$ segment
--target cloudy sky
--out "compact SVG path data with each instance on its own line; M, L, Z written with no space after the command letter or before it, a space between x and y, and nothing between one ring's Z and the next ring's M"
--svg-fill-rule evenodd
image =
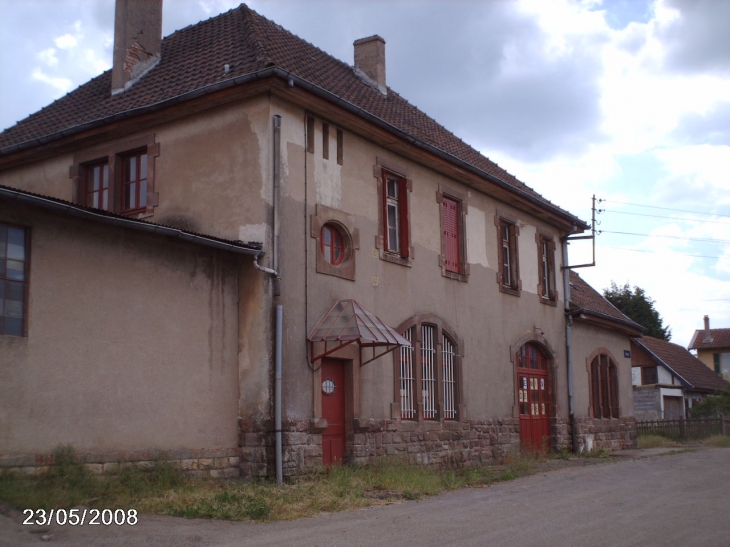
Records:
M248 1L251 8L351 65L353 40L379 33L387 42L387 79L390 87L545 196L584 219L591 220L591 196L601 199L596 250L597 267L578 270L597 289L628 283L644 288L673 332L673 341L686 346L707 313L714 327L730 327L730 34L730 0L710 0L462 1ZM6 128L112 66L114 0L0 0L0 128ZM164 35L237 6L238 0L164 0L163 29ZM572 263L591 261L584 243L571 246Z

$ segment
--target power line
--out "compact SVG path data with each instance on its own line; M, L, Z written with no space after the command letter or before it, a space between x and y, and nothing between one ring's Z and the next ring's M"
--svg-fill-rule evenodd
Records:
M658 235L660 234L646 234L623 232L603 230L596 231L598 234L607 233L614 234L635 236L650 237L656 237L672 239L681 239L693 241L709 242L720 243L730 243L730 240L726 240L706 238L695 238L684 236Z
M614 249L634 252L638 252L654 254L660 254L659 252L647 250L626 248L627 247L605 246L600 247L603 248ZM699 255L683 253L680 253L672 251L672 254L691 257L708 258L721 259L730 260L730 256L721 256Z
M730 218L730 215L717 214L704 212L692 211L661 207L648 205L617 201L605 199L600 199L597 201L602 202L615 203L620 204L641 207L657 209L696 214L711 216L714 216Z
M695 219L689 219L680 217L672 216L653 215L647 214L620 211L604 210L600 210L598 214L607 213L620 214L637 216L657 218L679 220L687 222L708 223L713 223L728 226L730 226L730 222L716 221L703 220Z

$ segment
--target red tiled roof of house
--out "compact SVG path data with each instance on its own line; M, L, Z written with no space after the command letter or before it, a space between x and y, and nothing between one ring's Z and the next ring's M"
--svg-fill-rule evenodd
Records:
M634 339L636 343L642 346L673 370L695 389L710 391L720 391L728 388L730 384L709 368L682 346L649 336L645 336L639 339Z
M0 156L14 153L17 145L69 131L73 128L156 105L202 88L273 67L281 68L331 93L414 138L446 153L529 195L583 226L584 222L552 203L457 137L391 89L385 96L354 73L353 67L333 57L243 5L218 16L180 30L163 39L160 63L122 93L111 95L111 70L107 71L0 134ZM224 65L229 65L229 71L224 73Z
M570 270L570 285L571 283L570 297L571 307L592 314L604 317L606 319L621 323L637 329L640 331L646 331L646 329L622 313L599 293L588 284L575 272Z
M695 331L689 349L713 349L730 348L730 328L722 328L718 329L709 329L710 341L705 342L706 336L706 332L704 329Z

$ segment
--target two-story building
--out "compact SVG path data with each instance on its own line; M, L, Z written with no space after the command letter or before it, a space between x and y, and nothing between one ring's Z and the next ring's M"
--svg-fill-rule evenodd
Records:
M598 357L597 380L580 375L581 407L574 407L570 388L570 340L566 336L566 238L590 228L584 221L555 205L469 146L386 86L384 40L377 35L354 42L354 67L335 59L243 5L161 39L161 2L118 1L113 68L0 134L0 283L4 284L0 329L0 465L42 466L59 443L70 443L101 471L126 461L168 458L187 468L223 475L293 474L339 460L358 461L399 454L424 463L491 461L514 449L570 446L575 420L590 424L611 447L631 441L630 376L617 342L582 339L581 358ZM611 383L617 366L624 367L603 403L590 403L589 381Z

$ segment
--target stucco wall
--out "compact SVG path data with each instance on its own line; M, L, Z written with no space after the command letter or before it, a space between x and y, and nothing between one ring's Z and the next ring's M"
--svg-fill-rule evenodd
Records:
M305 110L274 99L271 112L282 116L283 179L282 184L282 283L286 333L284 387L285 408L289 419L311 418L317 398L303 340L336 299L353 298L393 327L420 313L437 316L454 329L452 334L464 341L458 352L463 356L463 399L467 419L487 419L514 415L515 393L512 354L519 340L536 339L555 350L556 400L561 411L568 406L564 378L564 331L562 315L562 290L558 281L558 306L542 305L538 296L536 225L553 234L559 250L558 231L526 213L471 189L460 183L345 130L343 166L336 165L335 125L330 123L330 159L322 158L322 118L315 117L314 153L306 152ZM372 169L378 158L403 167L414 184L410 197L411 234L414 251L411 267L381 260L376 244L379 219L377 181ZM356 271L355 281L316 272L317 243L310 233L310 224L318 203L352 216L359 235L360 248L355 251ZM441 249L438 191L443 184L466 195L469 281L461 282L444 277L438 260ZM389 355L359 369L359 416L366 419L392 419L394 398L394 358ZM497 282L498 242L494 221L497 208L517 218L520 229L519 249L522 290L520 297L501 293ZM560 268L560 255L556 252L556 271ZM308 304L306 318L303 313L305 300Z
M0 220L30 227L30 269L27 337L0 336L0 454L48 453L61 443L71 443L78 451L95 453L148 449L164 450L237 447L237 370L238 292L237 257L173 239L98 224L14 203L0 207Z

